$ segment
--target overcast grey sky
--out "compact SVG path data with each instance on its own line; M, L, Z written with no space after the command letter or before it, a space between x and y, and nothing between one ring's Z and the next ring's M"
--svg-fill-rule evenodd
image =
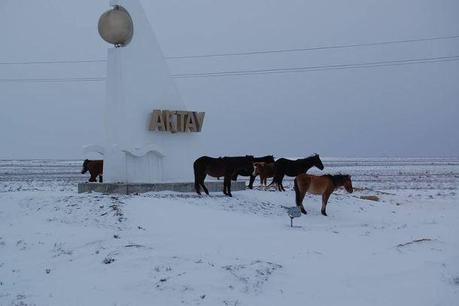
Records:
M177 79L177 84L184 101L194 109L207 112L203 135L202 154L215 155L254 153L296 156L317 152L327 156L459 156L459 60L440 63L416 64L403 66L222 77ZM25 79L100 77L105 76L105 63L51 64L4 64L18 62L105 59L107 45L98 36L96 26L99 15L108 8L108 0L42 0L38 1L0 0L0 26L2 30L0 54L0 158L82 158L81 147L86 144L102 143L105 82L30 82ZM155 20L151 21L165 56L175 56L302 48L459 35L459 0L338 0L320 1L240 0L226 1L204 0L144 1ZM268 54L168 60L172 74L330 65L452 56L459 56L459 38L389 45ZM11 83L8 79L22 79Z

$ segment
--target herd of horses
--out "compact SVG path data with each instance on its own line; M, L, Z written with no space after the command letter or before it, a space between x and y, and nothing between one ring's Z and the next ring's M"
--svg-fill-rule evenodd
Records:
M205 156L196 159L193 165L194 175L194 183L196 192L201 196L201 188L209 196L209 192L204 183L206 177L209 176L217 178L223 178L223 193L228 196L232 197L231 188L231 180L236 181L239 176L250 177L248 188L253 190L253 185L256 177L260 175L260 180L261 184L268 187L274 185L280 191L285 191L283 184L283 180L285 176L294 177L295 202L303 214L307 213L303 205L303 201L306 193L316 194L322 196L322 206L321 211L322 215L327 216L326 209L329 197L337 188L344 187L347 192L353 193L352 181L350 175L330 175L328 174L319 176L306 174L309 169L313 167L323 170L324 166L318 154L304 158L293 160L282 158L275 160L272 155L260 157L255 157L250 155L231 157L222 157L216 158ZM83 164L82 175L88 171L91 173L90 182L96 182L99 176L99 182L103 181L103 160L85 160ZM267 186L267 178L272 178L272 182Z

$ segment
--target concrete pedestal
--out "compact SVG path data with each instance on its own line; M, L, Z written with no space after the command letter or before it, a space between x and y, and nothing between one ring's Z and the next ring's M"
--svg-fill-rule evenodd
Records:
M180 183L105 183L82 183L78 184L78 193L93 192L97 192L107 194L132 194L163 191L186 192L195 192L194 183L190 182L184 182ZM223 181L209 181L204 183L210 192L222 192L223 188ZM245 190L246 188L245 182L240 181L238 182L232 182L231 189L233 191L238 191ZM201 188L202 193L204 193Z

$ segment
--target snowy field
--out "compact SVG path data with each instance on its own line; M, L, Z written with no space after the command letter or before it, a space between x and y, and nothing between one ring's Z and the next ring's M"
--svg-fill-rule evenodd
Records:
M304 203L309 215L294 220L293 229L282 206L294 206L294 194L289 180L284 193L260 190L234 192L232 199L218 193L202 196L166 192L133 196L120 196L76 193L76 183L87 180L87 176L79 175L81 161L0 161L0 305L301 305L405 305L459 305L459 159L324 159L325 173L344 173L353 175L355 192L349 195L342 189L332 195L327 210L329 217L320 215L320 197L307 195ZM379 197L379 201L371 201L360 198L371 195Z

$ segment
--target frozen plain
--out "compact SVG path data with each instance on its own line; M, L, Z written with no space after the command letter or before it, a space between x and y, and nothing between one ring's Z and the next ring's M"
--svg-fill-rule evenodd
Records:
M210 197L166 192L133 196L122 196L76 193L76 183L87 178L78 174L80 161L0 161L0 305L456 305L459 300L459 159L326 159L324 173L352 173L356 190L352 195L340 190L331 196L327 217L320 216L320 197L309 196L304 200L308 215L295 220L293 229L282 206L294 206L294 195L290 188L284 193L260 190L235 192L232 199L215 192ZM381 199L377 202L361 199L361 195L376 195Z

